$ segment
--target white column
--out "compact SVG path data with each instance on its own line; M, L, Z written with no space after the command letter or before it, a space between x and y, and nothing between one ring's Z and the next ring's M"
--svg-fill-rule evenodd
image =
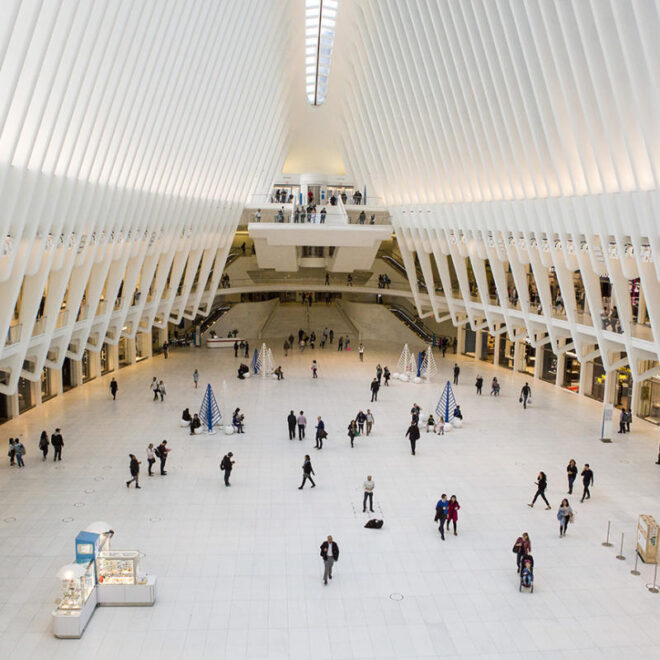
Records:
M564 378L564 372L565 368L566 356L565 352L561 352L561 353L557 355L556 376L556 380L555 385L558 387L562 387ZM567 341L571 340L564 340L562 345L565 345Z
M465 324L464 324L457 327L457 354L461 354L465 351L466 329Z

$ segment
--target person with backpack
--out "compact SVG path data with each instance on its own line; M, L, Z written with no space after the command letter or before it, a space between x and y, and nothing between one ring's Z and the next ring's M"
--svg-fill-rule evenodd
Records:
M25 447L22 442L20 438L16 438L14 446L15 450L15 456L18 468L26 466L24 462L23 457L26 453Z
M301 486L298 489L302 490L307 480L311 481L311 486L313 489L316 485L311 475L315 475L311 462L310 455L305 455L304 462L302 467L303 473L303 478Z
M129 488L131 483L135 481L135 488L140 490L139 481L139 467L140 463L137 459L135 455L129 453L130 460L129 471L130 469L131 479L126 482L127 488Z
M483 379L484 378L479 375L478 375L475 382L476 392L477 395L482 395Z
M526 409L528 400L531 396L531 389L527 381L523 387L522 386L519 402L523 404L523 408Z
M411 424L406 432L406 437L409 437L411 449L411 454L415 456L416 443L420 436L419 428L415 422L411 423Z
M224 473L224 482L226 487L230 486L229 480L234 463L236 461L232 460L233 454L232 452L228 452L223 458L220 464L220 468Z
M43 456L42 461L46 461L49 449L49 445L48 434L44 429L41 434L39 442L39 448Z
M154 446L153 443L149 443L146 452L147 456L148 468L148 476L153 476L152 469L156 459L155 456Z
M316 436L316 443L315 448L319 449L319 450L323 448L323 440L327 437L327 433L325 430L325 425L320 415L317 417Z
M445 541L444 528L447 518L449 505L449 501L447 499L447 495L443 493L440 500L437 502L435 512L436 510L434 521L439 523L439 527L438 529L441 535L442 540Z
M355 420L357 424L358 430L357 436L364 433L364 427L366 420L366 416L362 410L360 410L356 416Z
M520 574L523 557L531 553L531 541L527 532L524 532L521 536L516 539L513 547L513 551L516 555L517 571Z
M60 428L56 428L54 433L51 437L51 444L53 448L54 452L54 456L53 461L57 460L61 461L62 455L62 450L64 443L63 438L61 434Z
M383 370L383 372L384 386L389 387L389 381L391 377L391 374L388 367L386 365Z
M590 468L589 464L585 464L585 465L581 474L583 482L583 494L581 500L582 503L585 499L590 499L590 492L589 488L594 482L594 476L593 472Z
M350 440L351 448L354 448L354 439L357 433L357 428L355 420L351 420L349 423L348 428L348 436Z
M531 508L535 505L534 504L539 496L545 501L547 510L552 509L545 495L545 491L547 487L547 478L544 472L541 471L538 476L536 484L537 486L537 490L533 498L532 502L527 505Z
M116 396L118 389L118 384L114 376L111 380L109 387L110 387L110 390L113 400L116 400Z
M172 450L167 447L167 441L163 440L160 444L155 451L155 455L159 458L160 462L160 474L163 476L168 475L165 469L168 453Z

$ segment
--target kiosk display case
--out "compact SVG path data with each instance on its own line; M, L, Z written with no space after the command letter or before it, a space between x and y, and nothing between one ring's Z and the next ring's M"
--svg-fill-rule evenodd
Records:
M60 581L61 596L56 600L57 609L52 612L54 635L59 638L80 638L97 604L95 585L94 566L92 561L85 565L77 563L64 566L58 573L57 577Z

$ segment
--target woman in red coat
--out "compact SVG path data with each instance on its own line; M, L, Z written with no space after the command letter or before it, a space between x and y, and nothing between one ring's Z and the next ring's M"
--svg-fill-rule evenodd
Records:
M459 504L455 495L451 495L448 506L447 523L447 529L449 532L450 521L453 522L454 535L457 535L457 525L458 511L460 508L460 504Z

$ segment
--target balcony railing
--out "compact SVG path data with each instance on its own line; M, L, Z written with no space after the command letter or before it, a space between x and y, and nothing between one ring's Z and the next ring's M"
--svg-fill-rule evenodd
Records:
M21 334L22 330L22 324L16 323L10 327L7 334L6 345L11 345L16 343L20 341Z

